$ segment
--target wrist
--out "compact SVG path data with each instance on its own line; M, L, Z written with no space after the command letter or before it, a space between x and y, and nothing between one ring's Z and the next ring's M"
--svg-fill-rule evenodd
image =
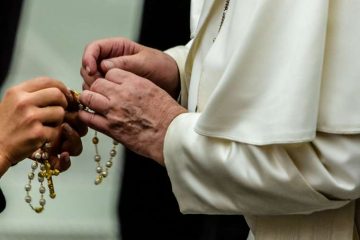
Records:
M2 152L0 152L0 177L10 168L11 164L11 163L8 157Z

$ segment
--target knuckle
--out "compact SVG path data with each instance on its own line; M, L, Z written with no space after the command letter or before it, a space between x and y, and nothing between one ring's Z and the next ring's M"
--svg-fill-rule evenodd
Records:
M45 134L44 130L42 126L42 124L38 123L39 124L34 124L31 132L32 138L35 140L39 140L43 141L45 138Z
M31 105L30 100L26 95L22 95L18 94L15 93L14 100L14 108L15 108L22 111L26 111L30 106Z
M17 89L16 87L12 87L8 89L5 91L5 98L9 98L17 94Z
M38 115L33 111L26 111L26 113L24 117L24 119L25 123L30 125L34 123L36 124L37 121L38 123Z
M59 102L62 106L66 107L67 105L67 101L65 96L61 90L57 88L51 88L51 93L54 98L59 100Z
M105 78L110 80L111 79L118 78L116 77L121 77L121 75L122 71L118 69L112 69L110 70L106 73Z
M95 80L92 84L90 88L91 91L97 92L100 88L102 84L102 80L100 79L96 79L98 80ZM91 92L89 95L92 96Z
M56 114L58 118L61 122L64 120L66 112L64 108L60 107L57 107L56 110Z
M50 86L55 85L53 84L57 81L55 80L54 80L48 77L44 76L39 76L41 77L37 77L36 80L37 80L46 86Z

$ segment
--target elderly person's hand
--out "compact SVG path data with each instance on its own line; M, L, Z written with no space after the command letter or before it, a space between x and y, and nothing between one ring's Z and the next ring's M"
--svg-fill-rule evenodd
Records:
M88 90L96 79L102 77L111 69L117 68L128 71L152 81L157 85L165 90L174 98L178 95L180 88L178 67L174 59L167 54L161 51L141 45L128 39L122 38L111 38L91 42L85 49L82 60L82 67L80 72L84 80L83 89Z
M81 120L91 127L115 139L131 150L139 154L153 159L160 164L164 166L163 147L164 139L166 131L172 120L180 114L187 111L175 101L170 95L150 81L134 74L120 69L113 69L106 74L105 79L99 78L92 83L90 89L83 92L80 97L80 101L86 106L95 111L95 113L91 113L84 111L80 111L79 115Z

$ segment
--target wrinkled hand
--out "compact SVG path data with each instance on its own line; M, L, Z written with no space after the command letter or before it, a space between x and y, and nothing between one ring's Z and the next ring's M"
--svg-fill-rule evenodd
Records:
M4 173L8 167L31 155L31 153L39 148L47 141L56 141L59 137L59 127L63 122L67 105L67 97L69 97L69 93L67 89L61 82L44 77L30 80L11 88L7 91L0 105L1 118L0 119L0 174Z
M109 70L116 68L128 71L152 81L157 85L165 90L173 97L177 97L180 89L179 78L179 74L176 62L170 56L159 50L143 46L128 39L122 38L111 38L91 42L85 49L82 60L82 66L80 73L84 80L83 89L88 90L96 79L99 78L104 77Z
M139 154L153 159L164 166L163 147L164 139L166 131L172 120L180 114L186 112L172 97L163 90L148 80L126 71L118 69L112 69L106 74L105 79L99 78L92 83L90 89L83 92L80 97L80 101L86 106L95 111L95 113L91 113L84 111L80 111L80 119L92 128L101 132L115 139L131 150Z

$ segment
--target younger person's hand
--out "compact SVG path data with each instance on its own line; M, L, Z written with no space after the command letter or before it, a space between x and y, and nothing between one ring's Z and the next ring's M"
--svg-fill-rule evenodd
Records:
M65 110L67 106L67 99L71 95L64 84L58 81L45 77L41 77L22 83L7 90L3 99L0 104L0 111L1 115L0 122L0 176L6 171L8 167L31 155L35 151L47 142L57 142L61 133L59 129L64 120L65 114Z

